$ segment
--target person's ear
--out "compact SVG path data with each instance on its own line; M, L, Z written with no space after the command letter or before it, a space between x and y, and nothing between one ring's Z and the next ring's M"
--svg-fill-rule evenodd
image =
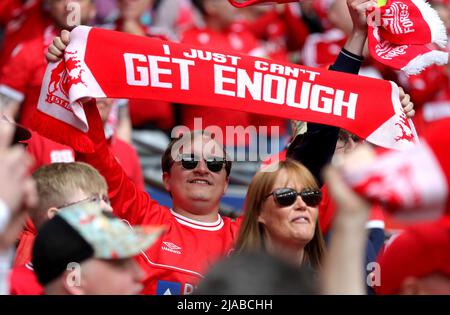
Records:
M58 280L62 282L61 283L66 292L67 292L71 295L85 295L86 293L82 285L81 284L81 279L72 279L73 276L72 271L68 270L64 272L62 277Z
M170 174L168 172L164 172L163 175L163 184L167 192L170 192L171 190L170 178Z
M258 223L260 223L264 225L266 224L265 211L263 210L258 216Z
M58 209L55 207L50 207L47 211L47 217L49 220L53 218L58 212Z
M228 187L229 182L229 178L227 175L225 182L224 189L222 195L222 196L225 195L226 192Z

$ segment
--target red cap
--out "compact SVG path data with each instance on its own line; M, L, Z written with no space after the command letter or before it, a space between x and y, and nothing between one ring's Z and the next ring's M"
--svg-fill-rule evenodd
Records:
M435 272L441 273L450 276L450 217L442 217L441 221L425 224L417 225L406 230L396 237L387 247L383 253L379 256L378 261L380 265L381 277L381 286L375 288L377 294L397 294L406 278L411 277L420 278Z

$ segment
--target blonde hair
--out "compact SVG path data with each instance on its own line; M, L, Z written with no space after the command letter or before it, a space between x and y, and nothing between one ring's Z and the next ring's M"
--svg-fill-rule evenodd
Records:
M254 251L264 251L264 226L258 220L263 208L264 203L266 200L265 196L271 193L278 175L283 171L287 173L288 178L296 183L302 184L306 188L314 190L320 189L314 177L306 167L295 161L289 159L270 166L262 172L258 172L251 181L247 193L244 207L245 211L244 218L241 226L236 248L237 252ZM312 267L317 270L320 269L321 264L325 251L325 245L318 221L317 220L313 238L305 247L304 261L302 263L309 262Z
M101 194L106 195L108 191L107 185L105 180L96 169L86 163L76 162L70 163L55 163L43 166L36 170L32 176L36 182L36 184L39 200L37 207L30 213L30 217L35 225L37 227L46 220L47 210L52 207L58 207L64 205L73 194L78 190L90 195Z

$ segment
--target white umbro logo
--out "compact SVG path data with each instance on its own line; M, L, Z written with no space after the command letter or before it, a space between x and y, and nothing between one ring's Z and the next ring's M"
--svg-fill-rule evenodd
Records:
M177 254L181 254L181 247L178 246L171 242L163 242L162 250L164 250L173 253Z

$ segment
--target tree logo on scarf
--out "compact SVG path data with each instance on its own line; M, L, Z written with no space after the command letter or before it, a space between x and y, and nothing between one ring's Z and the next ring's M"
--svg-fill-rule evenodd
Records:
M82 77L84 71L81 67L80 62L76 57L77 51L72 52L66 51L65 53L66 57L68 56L67 60L63 60L51 71L50 80L47 91L46 102L57 105L70 110L68 98L70 89L73 85L80 84L86 85Z

